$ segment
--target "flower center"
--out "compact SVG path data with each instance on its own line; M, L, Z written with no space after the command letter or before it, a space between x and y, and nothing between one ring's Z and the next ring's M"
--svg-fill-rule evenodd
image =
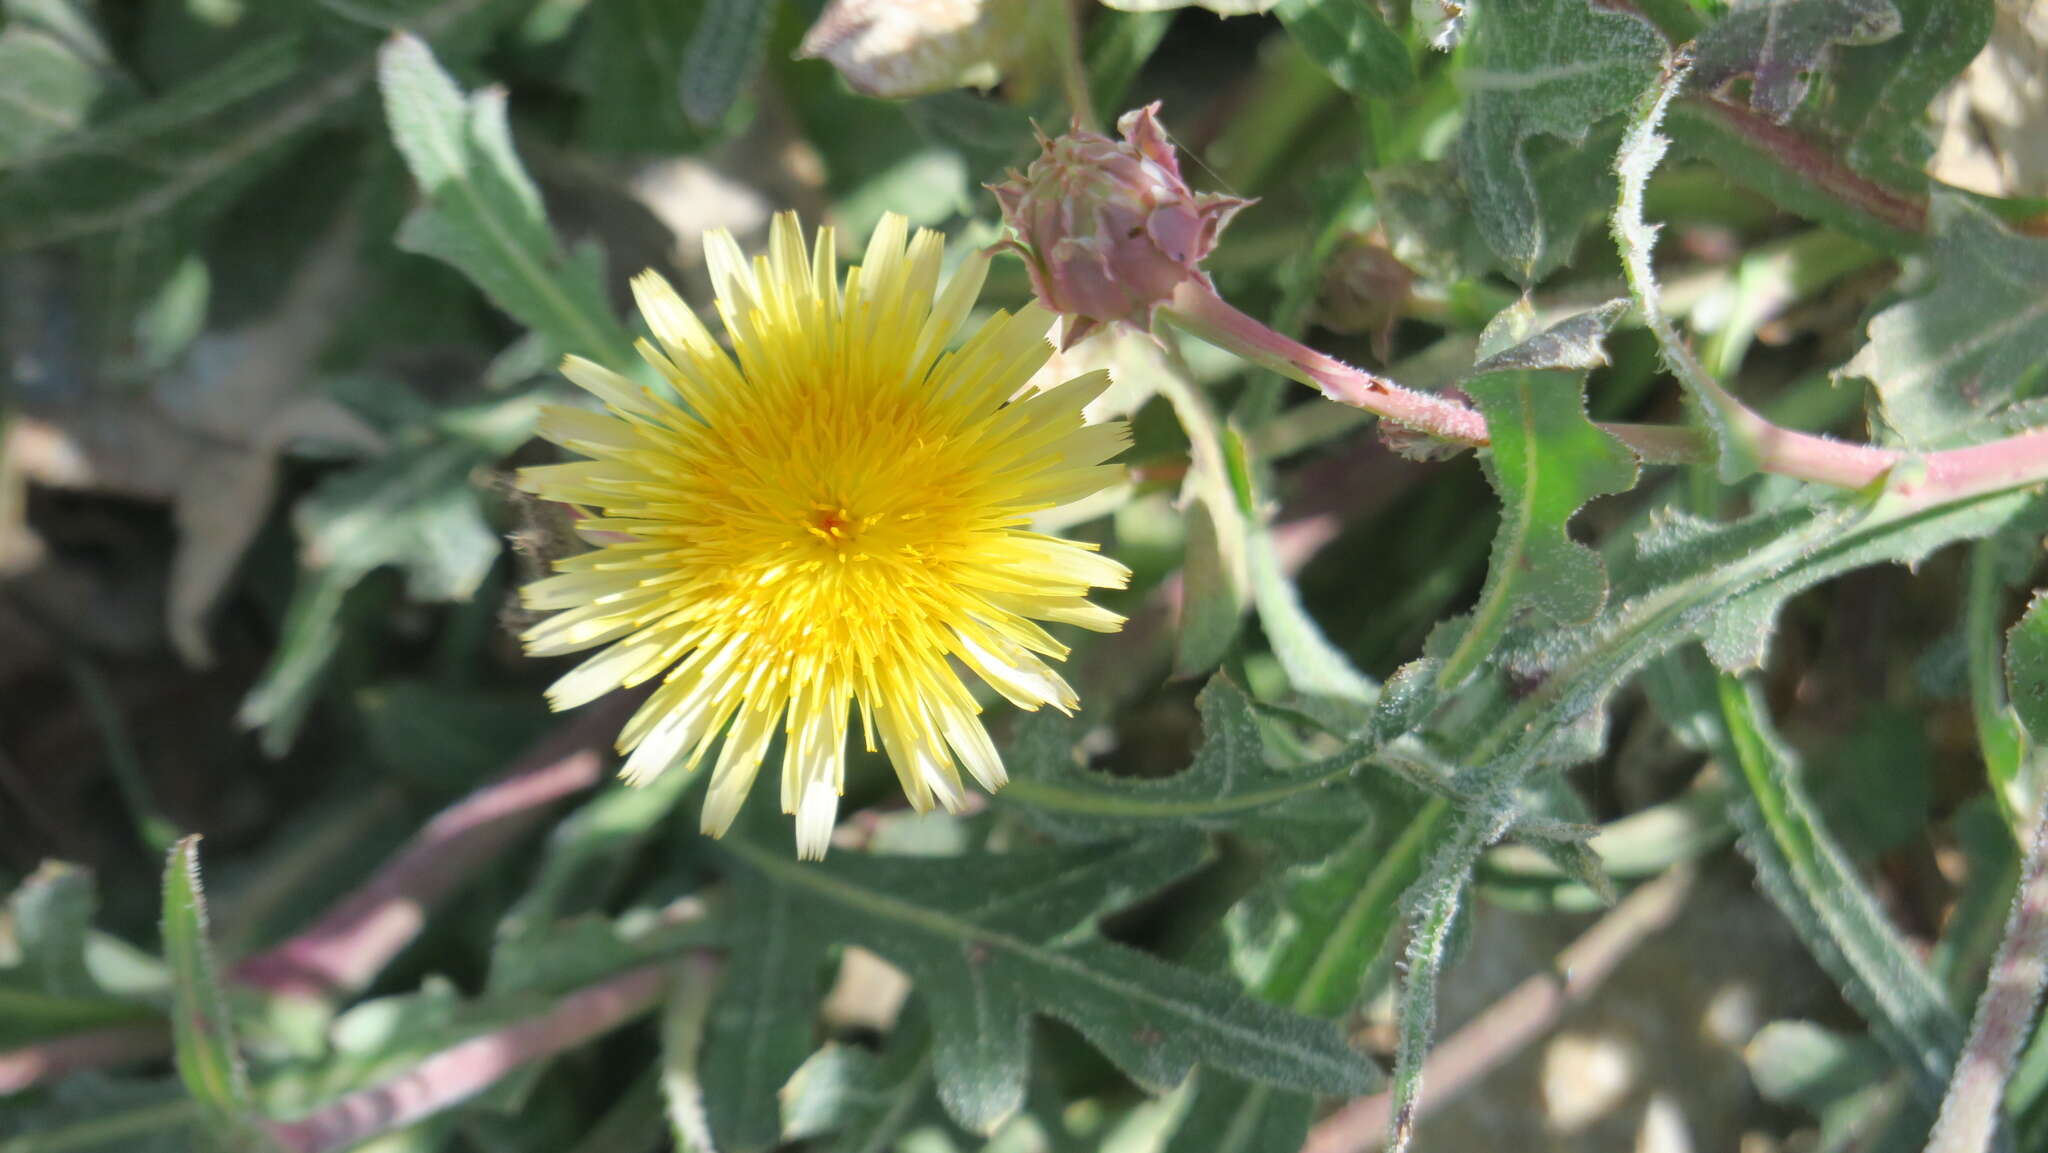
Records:
M814 503L806 527L807 531L835 549L843 549L856 543L861 525L846 508L833 504Z

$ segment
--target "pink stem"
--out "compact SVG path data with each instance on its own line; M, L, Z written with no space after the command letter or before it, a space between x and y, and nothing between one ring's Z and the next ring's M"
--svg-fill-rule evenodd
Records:
M1190 279L1180 284L1168 306L1168 315L1176 323L1206 341L1228 349L1272 371L1319 389L1327 397L1368 411L1445 440L1476 445L1487 443L1487 428L1482 415L1450 399L1410 389L1332 358L1280 333L1233 307L1202 280Z
M657 964L634 969L566 996L545 1014L457 1044L424 1059L405 1073L385 1083L350 1094L297 1121L267 1125L268 1133L287 1153L325 1153L354 1146L374 1136L407 1126L476 1095L519 1067L581 1045L649 1010L659 1001L668 980L667 965Z
M541 741L504 776L439 813L365 883L301 933L263 953L246 958L232 971L233 980L270 992L318 999L362 990L421 931L432 908L539 822L553 803L598 784L608 759L610 741L637 694L619 693L607 698Z
M2048 429L2038 429L1982 444L1923 456L1925 476L1901 488L1904 493L1915 494L1930 504L1970 495L2036 483L2048 476Z
M2005 937L1992 964L1966 1046L1960 1057L1927 1148L1927 1153L1980 1153L1990 1147L2002 1113L2002 1098L2021 1046L2030 1031L2048 969L2048 803L2035 822L2019 888L2008 918Z
M1776 426L1739 405L1733 413L1744 439L1756 450L1762 471L1841 488L1866 488L1903 462L1916 458L1924 472L1899 484L1897 492L1929 506L2048 480L2048 429L2037 429L1985 444L1915 456L1900 450L1856 444ZM1483 415L1447 397L1415 391L1311 349L1277 332L1229 304L1207 284L1189 280L1177 290L1163 315L1197 336L1272 371L1319 389L1326 396L1449 442L1483 448L1489 440ZM1711 448L1701 431L1677 426L1611 423L1600 426L1632 448L1648 464L1694 463L1711 460Z
M78 1071L161 1057L170 1052L170 1034L162 1022L109 1026L71 1034L0 1053L0 1096L19 1092L33 1085Z

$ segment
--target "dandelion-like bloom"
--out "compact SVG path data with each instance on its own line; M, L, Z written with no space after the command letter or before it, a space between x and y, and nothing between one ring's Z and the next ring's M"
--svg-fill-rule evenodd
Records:
M632 286L658 347L642 340L639 351L676 393L671 398L579 358L565 361L565 375L603 401L605 413L561 406L543 411L541 435L590 459L523 470L525 489L587 511L579 526L596 549L556 562L557 573L522 590L528 608L558 611L524 634L532 656L605 647L551 686L550 703L562 710L661 675L663 681L618 735L628 781L695 767L724 732L703 812L704 831L719 836L734 820L778 728L785 734L781 805L795 814L800 855L822 857L835 821L851 713L857 709L867 749L884 748L913 807L958 807L965 798L959 767L991 791L1007 776L960 670L969 670L1022 709L1075 707L1075 693L1046 662L1069 651L1036 621L1114 632L1123 619L1086 601L1090 588L1124 586L1129 570L1084 545L1027 531L1032 513L1086 497L1120 478L1125 424L1083 425L1081 409L1109 384L1101 372L1023 396L1027 379L1049 358L1051 315L1036 305L991 317L950 352L985 278L986 257L975 253L940 287L941 237L888 216L840 285L831 229L821 229L809 252L793 214L775 218L768 253L747 261L729 233L709 233L704 244L730 356L660 276L643 273Z

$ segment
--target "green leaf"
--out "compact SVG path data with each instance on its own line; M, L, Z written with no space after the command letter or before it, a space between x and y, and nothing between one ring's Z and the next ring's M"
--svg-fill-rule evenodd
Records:
M1596 725L1608 695L1648 662L1689 640L1704 637L1723 668L1761 661L1778 606L1788 597L1842 572L1885 561L1914 563L1942 545L1989 535L2015 523L2040 503L2037 494L2009 490L1936 506L1895 494L1784 506L1723 527L1670 514L1656 519L1639 538L1636 561L1616 569L1611 608L1589 627L1509 636L1503 641L1503 658L1511 668L1542 681L1476 733L1462 729L1450 745L1468 790L1512 785L1540 767L1577 763L1593 753L1573 735Z
M90 129L47 144L0 178L0 249L37 246L143 225L173 212L188 220L215 213L284 154L284 147L324 117L353 90L338 83L299 84L305 53L295 38L271 38L218 61L195 78Z
M242 725L263 730L265 750L276 756L288 749L343 640L349 592L371 572L389 565L404 572L408 594L422 601L460 601L473 595L500 555L501 539L487 518L472 472L525 440L538 410L533 398L515 397L442 413L436 420L435 439L406 445L358 467L329 476L293 510L303 562L278 648L238 714Z
M10 895L7 905L20 964L0 972L8 983L63 997L92 997L101 991L85 967L85 946L97 905L91 875L79 867L55 861L46 861Z
M743 1087L773 1093L806 1055L818 965L832 942L859 944L908 972L930 1015L939 1097L953 1118L986 1133L1023 1103L1028 1063L1027 1019L1034 1012L1051 1014L1072 1025L1132 1079L1155 1092L1173 1086L1198 1064L1265 1083L1330 1094L1354 1094L1372 1086L1373 1070L1332 1028L1244 998L1234 984L1177 967L1098 936L1099 918L1155 892L1198 867L1206 857L1203 838L1191 832L1141 841L941 858L841 855L828 866L801 865L781 850L738 838L723 845L735 862L735 899L759 918L758 929L736 944L728 966L736 981L714 1012L707 1062L707 1094L722 1147L750 1149L776 1140L755 1099L736 1094ZM720 1118L719 1104L747 1113Z
M74 47L44 32L11 24L0 32L0 171L20 163L48 141L78 130L85 122L104 85L94 62L82 57Z
M1604 358L1595 336L1604 326L1599 315L1573 319L1482 364L1483 371L1462 385L1486 418L1491 446L1483 459L1488 478L1502 499L1503 511L1479 604L1439 674L1440 686L1453 687L1478 668L1519 613L1530 609L1558 626L1591 621L1603 609L1607 592L1606 569L1597 554L1570 539L1569 520L1590 500L1632 489L1638 473L1635 457L1617 438L1594 425L1585 413L1585 369L1546 367ZM1609 322L1617 310L1602 310Z
M1888 921L1824 825L1793 774L1791 755L1766 726L1754 687L1724 674L1717 685L1725 726L1721 756L1739 770L1751 796L1736 811L1744 850L1757 866L1762 885L1825 969L1843 986L1845 997L1865 1018L1924 1098L1938 1101L1963 1041L1964 1023L1916 955Z
M1805 775L1820 813L1839 833L1841 844L1852 860L1864 861L1917 840L1927 828L1933 807L1932 771L1935 755L1922 712L1872 701L1849 712L1843 738L1815 752L1811 771Z
M551 829L532 882L499 922L492 957L492 988L501 987L501 973L531 970L536 949L547 948L558 921L600 909L681 798L703 776L683 773L664 773L644 785L610 784Z
M1228 656L1241 630L1245 610L1249 602L1245 521L1232 499L1225 497L1221 505L1204 497L1188 507L1180 616L1175 638L1174 675L1192 678L1214 668Z
M1181 613L1175 648L1175 674L1182 677L1198 675L1219 665L1236 641L1250 597L1247 546L1253 511L1234 479L1243 474L1232 469L1226 444L1227 431L1201 388L1178 371L1166 370L1156 373L1156 388L1170 403L1188 439L1191 464L1185 487L1189 502Z
M1906 195L1861 180L1841 164L1832 146L1817 137L1779 130L1744 109L1718 100L1684 99L1673 106L1665 129L1686 158L1713 164L1732 181L1758 193L1789 212L1826 225L1885 252L1900 255L1919 251L1923 243L1924 205Z
M2036 501L2028 494L2009 491L1930 510L1892 495L1789 505L1721 526L1679 514L1662 515L1639 537L1638 565L1631 569L1628 585L1635 589L1679 573L1690 573L1681 582L1717 581L1697 568L1717 557L1733 566L1747 549L1754 564L1742 579L1729 580L1719 604L1697 604L1686 612L1716 664L1732 672L1757 667L1764 661L1778 612L1789 598L1835 575L1885 561L1913 566L1936 549L1956 541L1987 536L2019 520Z
M592 149L611 151L693 151L702 144L702 134L686 119L678 89L692 30L699 25L703 5L695 0L613 0L592 6L576 44L571 71L576 87L584 93L578 137Z
M200 839L197 835L182 838L169 853L163 877L162 928L165 952L172 976L172 1023L176 1069L185 1085L209 1117L216 1133L237 1133L252 1114L250 1085L234 1036L229 1009L212 954L204 895L200 881L197 846Z
M326 671L341 649L350 590L361 574L332 571L301 571L295 582L276 646L266 667L237 712L237 722L244 727L261 731L260 744L265 754L277 758L289 750L321 687Z
M12 1099L0 1114L0 1153L187 1153L207 1148L199 1128L199 1107L174 1079L155 1081L114 1079L90 1071L61 1079L26 1100Z
M1028 163L1031 152L1023 143L1032 139L1032 122L1025 110L960 89L916 97L903 103L904 116L920 135L932 144L958 153L968 161L968 170L974 177L993 180L1013 165Z
M943 1120L934 1097L931 1035L921 1005L914 1001L906 1005L880 1054L853 1046L829 1043L807 1059L787 1084L783 1114L783 1140L806 1140L829 1134L833 1137L824 1147L839 1153L872 1153L891 1148L903 1132L916 1124Z
M1891 1069L1883 1049L1866 1038L1838 1033L1807 1021L1773 1021L1757 1033L1744 1050L1744 1058L1759 1093L1773 1103L1798 1106L1816 1114L1884 1079Z
M49 994L30 988L17 986L7 970L0 970L0 1047L23 1046L103 1027L122 1025L162 1025L162 1015L144 1005L105 996L78 997Z
M580 354L622 371L636 363L628 334L611 311L605 289L601 253L585 245L565 255L548 224L540 196L516 156L506 116L506 92L488 88L466 99L421 40L403 33L389 41L379 54L378 73L391 135L426 200L400 228L399 246L443 261L460 271L501 309L544 336L559 354Z
M486 988L491 1000L513 1005L532 1000L531 994L559 995L652 961L671 959L686 949L721 946L730 935L727 924L684 905L672 910L634 908L615 918L594 912L570 916L528 932L513 942L502 941L491 957L491 969Z
M760 68L780 0L707 0L687 48L680 83L680 100L686 116L702 129L719 124Z
M1982 51L1995 21L1995 0L1892 0L1901 18L1902 32L1879 43L1836 51L1826 98L1816 103L1802 122L1839 144L1841 153L1857 171L1902 189L1917 190L1925 186L1924 166L1933 151L1925 128L1928 104Z
M527 743L539 735L547 721L534 711L529 693L485 690L410 677L366 687L355 694L356 712L371 756L398 779L456 796L498 771Z
M1295 1153L1302 1148L1315 1114L1316 1101L1312 1095L1221 1078L1209 1073L1197 1073L1194 1085L1194 1099L1166 1146L1165 1153Z
M1355 667L1350 658L1329 640L1303 604L1297 586L1284 574L1270 528L1261 524L1250 532L1247 542L1247 559L1252 595L1263 633L1297 694L1365 704L1371 704L1378 696L1378 686Z
M328 479L298 504L293 517L301 540L302 578L316 589L334 589L308 607L306 620L288 622L287 630L328 628L339 608L339 595L376 569L389 564L403 569L411 595L420 600L460 600L472 595L497 558L501 542L487 521L469 475L480 459L473 446L447 442L400 450ZM272 673L283 668L273 661Z
M1398 1038L1387 1146L1396 1153L1404 1153L1412 1139L1423 1082L1424 1061L1434 1036L1439 978L1447 957L1456 919L1466 897L1472 872L1482 852L1505 832L1519 814L1511 804L1491 809L1473 809L1459 815L1443 842L1435 848L1424 869L1402 900L1412 922L1403 968L1404 977L1399 1004Z
M1547 201L1526 142L1535 136L1555 137L1570 145L1583 145L1593 124L1628 108L1656 75L1664 43L1653 25L1631 14L1591 6L1586 0L1497 0L1470 10L1464 64L1456 79L1467 96L1467 119L1459 150L1460 164L1482 236L1515 277L1528 283L1569 254L1555 252L1547 222L1558 214L1557 204Z
M996 803L1021 810L1036 824L1062 837L1094 839L1180 828L1217 829L1298 847L1338 844L1372 815L1363 791L1345 786L1370 754L1363 746L1312 765L1284 768L1270 763L1250 698L1226 677L1212 678L1198 699L1204 739L1188 769L1166 778L1120 777L1082 767L1074 754L1080 730L1075 723L1045 716L1024 717L1007 752L1014 779L996 796Z
M1416 74L1405 43L1387 24L1372 0L1282 0L1273 11L1302 49L1327 72L1334 83L1353 95L1396 98L1413 85Z
M2033 807L2039 770L2026 757L2030 742L2012 704L2006 674L2007 643L2002 626L2007 588L2025 580L2033 567L2035 543L2032 537L2014 533L1976 543L1971 551L1962 624L1968 665L1968 682L1979 751L1994 800L2016 840L2024 826L2023 815Z
M635 1079L595 1122L586 1124L577 1135L577 1141L565 1153L643 1153L659 1149L664 1138L672 1135L665 1119L658 1070L650 1067ZM528 1131L523 1117L517 1121L522 1131ZM541 1147L530 1143L518 1148L535 1149Z
M97 904L90 874L79 867L47 860L10 895L0 925L11 926L14 964L0 969L0 1049L26 1045L106 1026L161 1024L161 1014L149 1006L109 994L95 977L88 956L88 944Z
M1991 420L2016 403L2048 392L2048 240L2008 231L1995 217L1960 196L1944 194L1932 200L1933 288L1924 294L1891 306L1870 320L1869 341L1841 371L1874 382L1885 421L1911 445L1922 446L1981 436L1999 427Z
M1338 1018L1387 978L1401 916L1401 901L1451 827L1451 805L1437 798L1402 814L1404 821L1388 813L1323 860L1303 863L1281 872L1232 909L1226 921L1234 967L1263 1000L1312 1016ZM1196 1080L1194 1103L1169 1144L1168 1153L1292 1153L1302 1147L1314 1112L1312 1095L1205 1074Z
M1718 89L1740 75L1753 77L1749 105L1781 124L1789 119L1806 95L1811 74L1826 68L1832 45L1873 45L1898 35L1903 27L1900 14L1889 0L1739 0L1731 12L1721 17L1696 41L1694 78L1707 89Z
M2030 738L2038 745L2048 742L2048 606L2048 596L2038 595L2029 603L2026 612L2007 635L2006 672L2008 689L2015 712Z
M728 959L725 979L712 1006L705 1038L707 1053L701 1067L703 1098L717 1149L741 1152L773 1148L781 1140L777 1093L812 1048L818 984L830 940L820 935L816 912L803 903L808 894L770 874L745 869L735 874L733 899L747 911L748 931ZM736 838L726 846L748 864L754 863ZM843 855L833 861L834 872L846 863ZM773 850L758 849L763 861L773 856Z

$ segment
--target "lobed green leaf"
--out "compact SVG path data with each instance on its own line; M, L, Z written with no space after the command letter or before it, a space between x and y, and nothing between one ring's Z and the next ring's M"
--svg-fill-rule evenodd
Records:
M1022 1105L1028 1066L1027 1018L1036 1011L1067 1021L1139 1084L1158 1091L1181 1081L1196 1064L1266 1083L1322 1093L1356 1093L1371 1087L1374 1071L1332 1028L1247 999L1232 983L1186 970L1099 937L1099 918L1152 893L1198 867L1206 856L1203 838L1188 832L1137 841L935 859L841 855L828 867L795 863L781 851L738 838L727 842L737 899L760 918L760 930L737 944L730 961L735 982L713 1014L706 1061L714 1132L732 1148L755 1148L777 1137L753 1092L778 1088L808 1052L810 1006L826 948L836 942L860 944L908 972L931 1017L939 1097L951 1116L984 1133ZM954 883L963 874L981 880L971 887Z
M1346 785L1370 755L1363 745L1311 765L1281 768L1269 759L1250 697L1221 675L1210 682L1198 699L1205 737L1188 769L1167 778L1123 777L1086 768L1076 761L1077 725L1044 715L1023 719L1007 755L1014 778L996 798L998 804L1016 808L1042 828L1066 838L1093 839L1142 834L1177 828L1226 830L1295 847L1335 845L1372 817L1365 793Z
M2015 234L1984 209L1953 193L1935 196L1931 210L1933 287L1926 293L1890 306L1869 321L1869 341L1841 371L1874 382L1884 422L1912 446L1928 446L1980 436L1999 427L1996 419L2012 406L2048 391L2048 239Z
M1398 97L1415 83L1415 70L1404 40L1389 27L1376 6L1356 0L1281 0L1272 10L1298 44L1314 59L1340 88L1355 95L1388 98Z
M1466 62L1456 80L1467 96L1466 126L1457 155L1482 236L1516 279L1531 283L1569 256L1556 242L1550 220L1570 213L1570 195L1556 195L1540 181L1527 142L1542 135L1582 147L1593 125L1628 108L1656 75L1664 44L1655 27L1637 15L1591 5L1585 0L1498 0L1471 10L1465 48ZM1565 155L1578 157L1591 150L1580 147ZM1584 190L1584 181L1565 185Z
M1811 75L1827 69L1832 46L1877 44L1898 35L1903 27L1900 14L1889 0L1738 0L1737 4L1695 41L1695 79L1707 89L1717 89L1740 75L1753 78L1748 104L1780 124L1789 119L1806 95Z
M549 226L539 194L517 158L506 117L505 92L489 88L466 99L420 39L400 34L385 45L378 58L378 76L392 137L426 200L399 230L400 247L442 260L467 276L496 305L545 337L557 353L581 355L622 370L635 363L629 336L609 308L599 250L583 245L565 255Z
M1467 380L1462 386L1486 418L1490 443L1483 464L1504 505L1485 584L1477 606L1439 674L1441 686L1453 687L1477 668L1520 612L1532 610L1556 625L1583 624L1598 616L1607 598L1607 577L1599 556L1570 538L1569 521L1590 500L1632 489L1637 477L1636 457L1617 438L1594 425L1586 414L1583 369L1547 366L1603 357L1587 333L1605 327L1598 319L1576 320L1500 354L1481 365L1501 365Z

